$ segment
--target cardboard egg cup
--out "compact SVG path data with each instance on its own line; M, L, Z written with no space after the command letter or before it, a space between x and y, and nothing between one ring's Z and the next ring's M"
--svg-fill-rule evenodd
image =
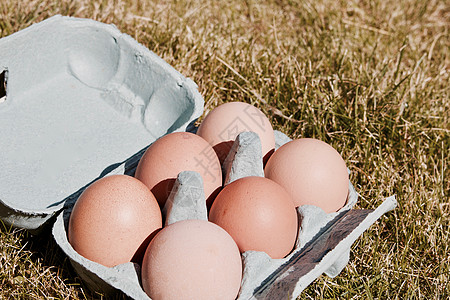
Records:
M4 222L36 233L53 222L52 233L57 244L69 258L75 270L91 289L108 294L122 292L134 299L150 299L141 287L139 266L131 262L109 268L89 260L76 253L67 240L68 219L74 203L85 187L97 179L112 174L133 175L140 158L148 146L158 138L171 132L196 130L191 124L203 113L203 100L194 82L184 77L156 55L113 26L85 19L56 16L0 40L0 98L0 127L9 129L2 131L0 141L0 217ZM334 278L348 264L350 248L354 241L382 215L396 206L395 197L389 197L375 210L351 209L359 197L350 183L347 204L337 212L328 214L316 206L303 206L298 208L299 230L295 249L284 259L272 259L263 252L249 251L242 254L244 274L238 299L294 299L312 282L323 273ZM187 171L179 174L163 212L166 224L186 219L207 219L207 210L200 173ZM256 133L244 132L238 136L223 166L225 185L244 176L264 176L260 142ZM275 137L277 148L289 141L288 137L276 130Z

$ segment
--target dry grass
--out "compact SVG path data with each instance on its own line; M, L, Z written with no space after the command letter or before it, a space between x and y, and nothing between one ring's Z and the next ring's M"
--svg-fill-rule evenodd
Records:
M361 196L358 207L375 208L387 195L396 194L400 206L376 223L353 245L350 263L340 275L333 280L323 275L301 295L301 299L341 298L362 299L446 299L450 298L449 176L448 161L450 144L449 57L449 31L450 9L447 1L431 0L364 1L288 0L254 1L153 1L123 0L110 1L26 0L10 0L0 2L0 36L6 36L55 14L72 15L114 24L163 58L183 74L197 83L206 103L206 112L220 103L236 100L249 102L259 107L270 116L274 126L293 137L316 137L329 143L341 152L351 171L351 179ZM20 230L12 230L0 226L0 298L72 298L77 299L102 297L86 291L67 261L48 236L34 237Z

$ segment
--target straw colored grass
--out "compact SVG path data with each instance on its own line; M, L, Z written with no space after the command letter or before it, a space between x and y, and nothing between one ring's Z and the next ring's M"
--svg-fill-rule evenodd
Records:
M183 74L196 82L205 100L205 113L219 104L230 101L243 101L256 105L268 115L275 127L293 138L314 137L328 142L342 154L351 172L351 180L361 196L357 208L376 208L384 197L395 194L399 203L396 210L385 215L365 233L352 247L350 262L341 274L332 279L322 275L301 294L300 299L446 299L450 297L449 172L450 125L449 76L450 68L449 48L450 7L447 1L437 0L357 1L303 0L237 1L159 1L117 0L113 1L25 0L8 0L0 2L0 37L6 36L55 14L89 18L108 23L112 23L160 56ZM0 225L0 299L87 299L103 297L87 290L47 233L35 238L23 231Z

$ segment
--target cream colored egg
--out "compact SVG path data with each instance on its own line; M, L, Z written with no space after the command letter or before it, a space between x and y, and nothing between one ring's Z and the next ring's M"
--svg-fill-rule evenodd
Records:
M274 131L268 118L256 107L243 102L228 102L217 107L207 114L205 118L199 126L197 134L209 142L216 152L221 163L223 163L230 150L233 143L239 133L246 131L251 131L257 133L261 141L262 147L262 155L265 162L274 151L275 145Z
M208 300L213 299L234 300L239 292L242 275L242 265L239 250L232 238L219 226L204 220L187 220L174 223L162 229L151 242L145 254L142 267L142 284L145 292L154 300L174 300L185 299Z

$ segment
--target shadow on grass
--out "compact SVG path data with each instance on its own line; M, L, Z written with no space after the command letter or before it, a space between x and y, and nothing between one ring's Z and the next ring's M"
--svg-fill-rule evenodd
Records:
M48 268L63 280L66 285L70 286L74 286L77 293L80 299L112 299L121 300L130 298L118 290L117 295L111 297L110 295L106 296L97 292L89 290L82 280L77 274L71 264L69 259L56 243L51 233L52 225L47 225L39 235L32 235L28 233L24 234L23 238L28 240L26 244L24 240L24 250L27 250L31 252L34 261L40 261L43 269Z

